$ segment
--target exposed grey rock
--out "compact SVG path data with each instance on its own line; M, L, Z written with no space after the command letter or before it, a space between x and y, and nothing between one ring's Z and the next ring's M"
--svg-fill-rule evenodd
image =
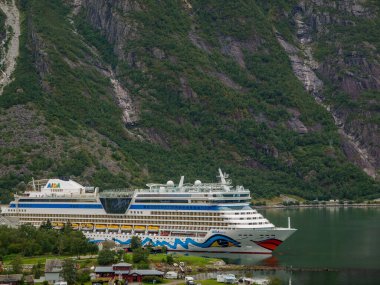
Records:
M10 146L14 147L24 145L39 145L47 143L47 137L44 136L44 132L46 131L45 121L42 116L40 116L33 110L24 105L16 105L6 110L6 112L0 116L0 146Z
M50 65L48 55L46 51L45 52L46 46L43 40L33 27L30 27L30 43L31 43L30 47L34 60L34 64L39 75L42 81L43 81L50 72Z
M189 32L189 38L192 43L198 48L206 52L207 53L211 53L212 49L212 47L205 42L194 30L193 30Z
M1 42L0 47L0 62L2 69L0 75L0 95L1 95L5 86L9 84L12 80L11 74L12 75L16 67L16 60L19 54L19 47L20 25L20 14L17 6L15 0L10 0L6 1L0 1L0 8L6 16L4 29L6 30L5 35L1 35L6 38Z
M265 166L256 160L251 158L249 158L244 161L244 166L254 169L256 169L265 170L266 168Z
M256 122L260 123L264 123L265 124L269 127L271 128L275 128L277 127L277 123L268 119L265 115L266 114L260 113L256 115L251 110L250 113L252 113L252 114Z
M343 141L343 148L348 158L359 166L370 176L377 177L376 168L379 168L380 160L380 148L377 143L380 139L379 131L373 126L366 125L359 128L353 127L359 122L347 123L348 110L342 110L338 112L336 108L324 104L323 87L323 81L317 76L316 71L328 80L336 83L355 99L363 90L380 89L380 65L375 61L370 63L366 58L355 52L351 56L347 56L347 52L340 50L336 58L319 64L313 57L313 34L317 37L329 32L327 26L331 24L346 25L355 25L353 21L342 19L336 15L332 15L327 11L320 12L316 7L326 7L350 13L357 17L373 17L373 12L367 10L362 4L366 1L356 0L339 0L335 1L319 0L300 1L293 11L292 15L296 30L297 46L290 44L280 35L276 33L277 40L288 55L291 62L294 73L303 84L305 88L333 117ZM308 130L295 115L288 123L289 127L300 133ZM354 65L359 72L348 71ZM347 72L338 72L345 69ZM364 134L363 130L367 130Z
M287 121L288 125L292 130L301 134L303 134L308 133L308 129L299 118L301 114L299 110L292 108L288 108L287 111L293 116Z
M229 55L238 63L240 67L245 68L244 55L241 49L240 43L239 42L234 40L230 37L222 37L221 36L220 41L222 45L222 53Z
M246 50L252 53L256 51L258 47L261 43L260 39L256 38L253 37L245 41L240 41L233 38L229 36L222 36L218 38L221 46L221 51L222 53L230 56L237 62L240 67L245 68L246 68L243 50Z
M162 59L166 58L165 52L160 49L156 47L155 46L152 50L153 55L158 59L162 60Z
M142 6L138 1L128 0L124 1L110 0L103 1L89 0L73 0L73 14L77 13L82 9L88 21L95 29L99 30L114 47L114 53L122 60L126 60L132 67L136 67L144 71L146 68L145 64L141 62L137 59L136 53L132 51L126 52L125 47L129 40L136 38L136 33L137 25L134 21L127 17L128 13L141 11ZM90 59L102 74L109 78L112 85L116 101L119 106L122 110L123 114L122 118L124 123L128 125L134 125L138 120L138 111L135 103L132 99L131 94L118 78L117 73L113 70L111 66L104 66L104 64L93 59ZM166 57L164 52L155 46L152 50L152 54L161 60ZM93 46L88 48L93 51L94 55L98 56L98 52Z
M380 90L380 65L377 61L370 62L363 56L353 54L350 56L344 56L329 60L320 65L318 69L319 73L325 78L335 82L348 94L353 98L358 98L363 91L368 90ZM355 72L347 71L354 69L351 67L355 67ZM338 72L341 70L345 70L345 72Z
M120 59L125 59L125 46L128 41L137 37L137 23L132 19L127 17L128 13L142 10L142 5L139 1L129 0L122 1L114 0L107 0L103 1L93 0L82 0L81 6L82 6L87 19L93 27L97 28L106 38L109 42L113 44L115 54L117 54Z
M216 72L209 72L209 74L218 79L227 87L231 88L237 91L242 91L243 89L244 88L235 82L225 74L224 73Z
M183 94L186 99L194 100L197 99L198 95L193 90L189 84L187 79L184 77L180 77L180 81Z
M301 50L289 43L285 41L285 40L280 34L276 32L276 36L278 41L283 48L289 56L292 66L293 71L296 76L303 84L306 90L310 92L316 99L321 100L322 95L321 92L323 88L323 83L312 69L314 60L311 59L307 60L308 53L304 52L304 57L301 57ZM305 40L304 43L309 41Z
M144 135L146 140L159 145L165 149L166 150L170 150L170 146L169 142L164 134L153 128L146 128L142 131L144 131Z
M355 16L359 17L363 16L368 17L372 15L372 11L368 9L365 5L366 0L340 0L336 1L326 0L309 0L311 3L317 6L322 7L327 7L332 8L338 10L347 12ZM309 1L301 1L301 3L306 3Z
M302 134L308 133L308 129L307 128L298 118L294 117L289 120L288 119L288 124L290 128L294 131L299 133Z

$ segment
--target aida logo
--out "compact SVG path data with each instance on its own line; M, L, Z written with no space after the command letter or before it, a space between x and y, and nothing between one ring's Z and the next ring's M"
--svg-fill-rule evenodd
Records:
M47 188L61 188L61 187L60 183L49 183L47 186Z

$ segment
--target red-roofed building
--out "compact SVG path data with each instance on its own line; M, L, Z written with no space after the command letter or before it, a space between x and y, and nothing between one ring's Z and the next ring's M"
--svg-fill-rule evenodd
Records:
M114 264L110 266L99 266L94 269L97 279L96 281L93 281L93 284L101 284L110 280L117 280L115 279L122 280L120 279L126 280L129 282L142 282L142 278L146 276L152 276L163 277L165 273L161 271L148 269L149 270L142 270L136 269L135 271L132 267L132 264L126 263L117 263L119 264Z

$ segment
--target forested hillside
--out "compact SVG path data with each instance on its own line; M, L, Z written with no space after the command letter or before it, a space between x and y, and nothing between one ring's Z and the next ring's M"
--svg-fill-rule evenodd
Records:
M378 179L380 163L379 134L379 91L380 73L379 56L380 4L376 1L341 0L329 1L318 0L220 1L181 0L173 1L143 0L20 0L14 2L20 13L20 44L16 68L0 97L0 201L5 202L29 180L57 176L70 177L84 184L94 184L102 188L143 186L146 182L176 180L182 175L189 181L196 179L215 181L218 167L229 173L234 182L249 187L256 198L288 193L295 194L311 199L378 197L380 192ZM7 14L0 13L2 58L6 57L7 43L13 35L6 23Z

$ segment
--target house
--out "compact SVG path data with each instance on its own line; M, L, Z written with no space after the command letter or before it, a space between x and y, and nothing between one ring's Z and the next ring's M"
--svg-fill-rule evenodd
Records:
M146 276L152 276L163 277L165 273L157 270L142 270L136 269L136 270L132 268L132 264L126 263L117 263L119 264L114 264L110 266L100 266L96 267L94 271L95 271L97 279L92 281L93 284L101 284L108 281L116 279L121 280L126 280L129 282L142 282L142 278Z
M23 284L33 284L33 276L28 275L28 276L23 277L23 274L8 274L6 275L0 275L0 284L14 285Z
M60 274L62 270L62 260L54 259L50 259L52 260L46 260L45 267L45 280L49 282L49 284L53 284L57 282L64 281L64 280L60 275Z

